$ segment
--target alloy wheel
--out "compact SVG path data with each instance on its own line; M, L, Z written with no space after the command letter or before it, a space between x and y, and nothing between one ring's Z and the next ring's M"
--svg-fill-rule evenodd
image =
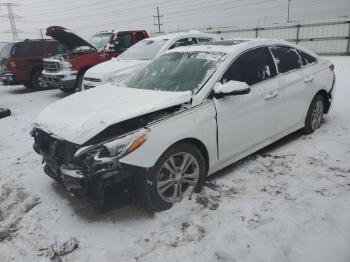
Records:
M182 153L177 153L171 156L163 163L158 174L157 181L157 189L160 196L163 200L169 203L173 203L181 201L183 198L184 194L190 191L193 191L197 184L199 179L200 174L199 165L197 159L191 154L187 152L180 152Z
M311 121L311 126L314 131L319 128L322 120L324 108L322 101L318 100L315 104L312 112Z
M41 73L38 77L38 84L40 87L41 88L47 88L48 86L46 82L45 82L43 77Z

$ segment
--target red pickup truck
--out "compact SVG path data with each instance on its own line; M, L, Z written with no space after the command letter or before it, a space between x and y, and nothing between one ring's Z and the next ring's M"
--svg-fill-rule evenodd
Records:
M95 34L90 38L89 42L76 35L67 29L59 26L53 26L48 28L47 27L46 35L52 37L62 44L69 50L67 53L54 56L54 57L43 59L44 69L42 72L43 79L49 86L58 88L64 92L73 92L81 86L84 74L87 70L93 66L117 56L134 44L143 39L149 37L146 31L142 30L136 31L124 31L116 33L112 32L103 32Z

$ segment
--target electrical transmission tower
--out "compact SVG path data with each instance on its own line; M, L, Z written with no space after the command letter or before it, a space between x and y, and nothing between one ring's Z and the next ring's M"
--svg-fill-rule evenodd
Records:
M162 28L160 27L164 25L160 22L160 18L164 17L162 16L164 15L160 15L159 11L159 7L157 5L157 14L156 16L152 16L157 19L157 23L153 23L155 24L153 25L158 27L158 32L156 32L160 34L163 33L161 29Z
M287 14L288 12L287 17L287 21L289 24L290 20L290 8L291 0L288 0L288 7Z
M13 8L14 4L12 3L0 3L0 8L2 7L6 7L9 14L1 16L9 19L11 28L11 32L13 36L13 41L17 41L19 39L18 36L18 30L15 23L15 19L20 18L20 16L15 15L13 11Z

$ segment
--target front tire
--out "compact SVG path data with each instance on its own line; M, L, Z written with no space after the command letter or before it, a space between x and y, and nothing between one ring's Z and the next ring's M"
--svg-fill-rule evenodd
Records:
M305 126L302 131L306 134L310 134L317 130L320 126L322 121L323 116L325 107L325 103L323 98L321 95L317 94L313 99L308 110L308 112L305 121Z
M48 88L48 84L44 81L41 71L38 71L33 74L31 82L33 87L36 89L46 89Z
M144 182L145 202L147 208L153 211L162 211L171 208L174 203L181 201L186 193L195 192L199 192L206 176L206 163L202 153L198 148L191 144L187 143L180 143L182 144L177 144L168 149L158 160L154 167L147 174L146 181Z

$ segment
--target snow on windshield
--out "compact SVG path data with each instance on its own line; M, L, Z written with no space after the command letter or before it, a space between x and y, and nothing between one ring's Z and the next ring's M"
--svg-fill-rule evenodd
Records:
M152 60L163 46L165 45L168 40L166 39L159 39L155 40L151 39L147 39L140 42L136 44L124 52L119 58L121 60Z
M100 34L93 35L89 40L89 41L92 45L98 49L103 48L107 43L110 39L112 35L112 33L98 33Z
M202 87L205 82L209 79L219 66L226 58L226 54L215 52L206 52L194 51L192 52L175 52L167 53L158 58L148 65L138 71L125 81L126 86L134 88L167 91L193 91Z

